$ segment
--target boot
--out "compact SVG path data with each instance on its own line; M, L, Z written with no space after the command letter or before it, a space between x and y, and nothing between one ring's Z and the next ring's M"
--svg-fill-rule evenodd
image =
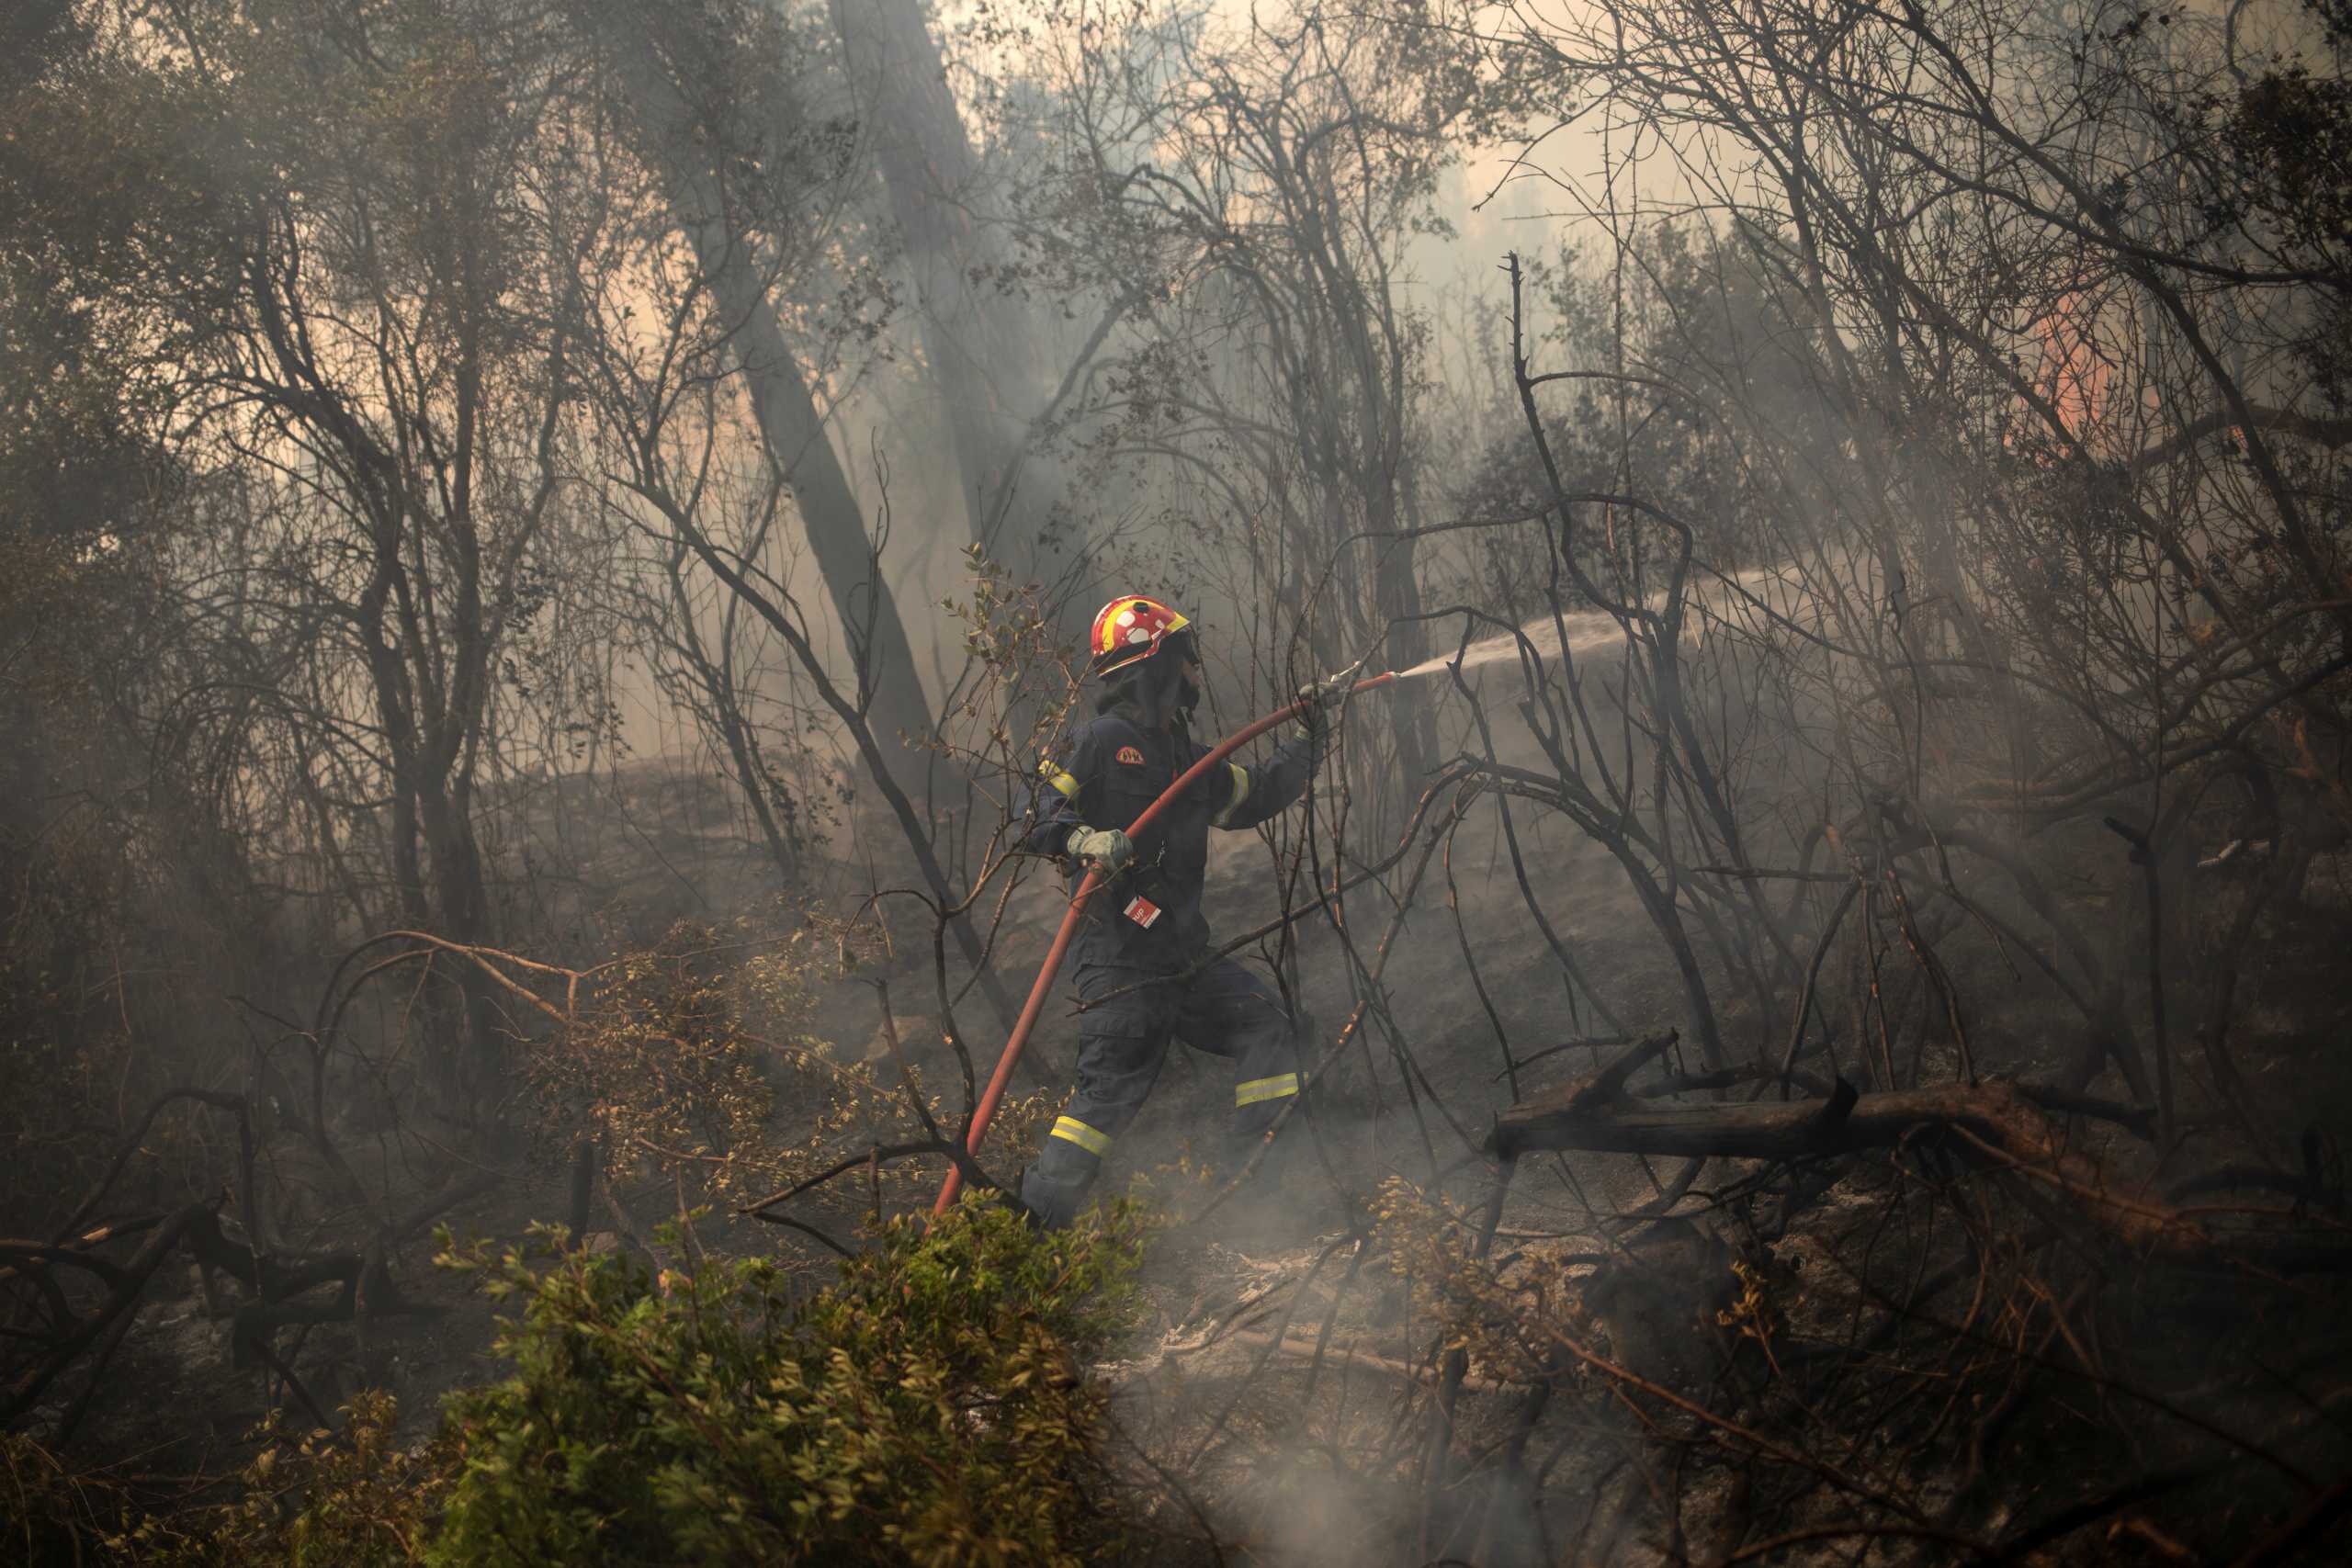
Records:
M1014 1199L1034 1228L1044 1230L1066 1228L1083 1209L1092 1179L1072 1185L1048 1179L1036 1165L1025 1168L1017 1181Z

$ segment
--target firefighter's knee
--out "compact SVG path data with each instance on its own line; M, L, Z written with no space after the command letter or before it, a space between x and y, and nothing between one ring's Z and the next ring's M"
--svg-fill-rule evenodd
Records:
M1067 1111L1082 1125L1112 1137L1123 1133L1148 1098L1163 1066L1168 1041L1168 1027L1145 1008L1132 1003L1088 1016L1079 1056L1077 1089Z

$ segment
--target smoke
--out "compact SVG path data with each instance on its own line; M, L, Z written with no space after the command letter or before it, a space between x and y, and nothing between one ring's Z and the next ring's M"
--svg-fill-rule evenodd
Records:
M1808 626L1819 624L1824 609L1806 575L1794 562L1714 575L1690 591L1684 605L1683 640L1700 646L1734 627L1772 622ZM1534 618L1515 630L1471 642L1396 673L1399 680L1416 679L1448 670L1468 670L1508 660L1530 657L1544 660L1576 659L1603 654L1624 646L1631 623L1607 612L1589 609ZM1668 608L1666 592L1650 596L1644 606L1655 615Z

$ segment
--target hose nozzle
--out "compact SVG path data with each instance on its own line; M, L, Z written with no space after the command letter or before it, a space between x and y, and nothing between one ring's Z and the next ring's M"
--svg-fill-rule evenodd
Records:
M1322 733L1337 721L1337 716L1352 694L1392 682L1397 677L1391 671L1359 679L1357 673L1365 660L1360 659L1348 666L1318 680L1307 682L1300 688L1290 711L1295 714L1309 733Z
M1355 685L1354 673L1366 660L1361 659L1325 677L1307 682L1299 689L1297 695L1301 701L1319 706L1335 706Z

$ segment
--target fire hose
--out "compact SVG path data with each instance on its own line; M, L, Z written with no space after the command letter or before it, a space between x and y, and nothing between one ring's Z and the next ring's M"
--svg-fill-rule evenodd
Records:
M977 1154L1057 974L1087 903L1103 881L1098 867L1089 867L1076 889L995 1069L974 1111L965 1140L967 1152ZM1242 746L1284 722L1301 716L1314 699L1303 698L1256 721L1218 744L1184 772L1125 829L1130 840L1140 837L1175 800ZM961 1170L951 1168L934 1204L933 1216L944 1213L955 1201L961 1184ZM1351 682L1346 690L1351 696L1393 682L1397 673L1390 671Z

